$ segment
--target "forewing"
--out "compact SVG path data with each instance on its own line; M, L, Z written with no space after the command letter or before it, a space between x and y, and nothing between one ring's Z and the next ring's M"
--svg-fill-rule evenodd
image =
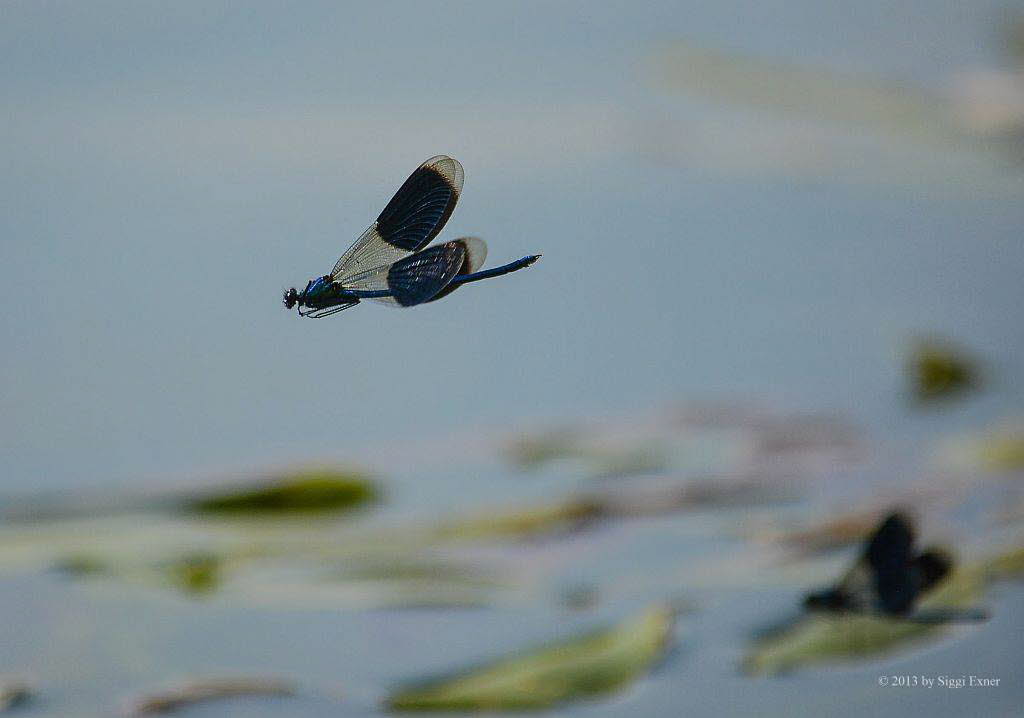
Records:
M869 611L878 609L890 613L902 613L913 599L912 582L910 572L910 558L914 539L912 526L907 518L896 512L885 519L869 537L863 553L831 591L837 596L842 598L842 610Z
M391 296L378 298L377 301L405 307L417 305L428 301L444 288L458 272L465 259L465 247L460 241L452 241L428 248L391 265L386 274L386 288L391 292Z
M888 517L876 530L870 539L864 557L872 571L880 609L888 613L901 614L910 609L918 591L911 568L911 561L914 538L913 527L909 520L901 514L895 513Z
M331 273L333 279L347 285L353 276L393 263L408 253L418 251L436 237L449 218L457 202L463 186L464 173L461 164L453 158L442 155L427 160L411 174L375 221L340 258Z
M456 275L470 274L479 270L485 262L487 253L487 246L483 240L475 237L464 237L453 241L462 243L465 251L465 257L462 265ZM460 284L453 285L449 284L428 301L435 301L449 294L458 288Z
M331 274L333 280L351 287L355 279L374 272L382 267L386 269L392 263L408 255L408 251L387 242L380 235L374 222L356 241L337 262Z

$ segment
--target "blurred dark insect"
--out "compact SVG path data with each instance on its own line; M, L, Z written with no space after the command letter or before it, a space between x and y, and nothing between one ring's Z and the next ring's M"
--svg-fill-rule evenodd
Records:
M132 702L128 714L138 716L168 713L199 703L215 700L247 696L294 696L297 692L297 687L292 681L276 678L261 678L233 677L204 679L186 682L168 689L141 697Z
M296 308L300 316L325 317L354 306L364 298L402 308L440 299L464 284L503 275L532 265L541 255L531 255L497 268L479 271L488 253L485 243L477 237L465 237L424 249L439 233L451 215L461 193L464 175L462 165L453 158L441 155L427 160L411 174L378 217L337 261L330 274L310 280L300 293L293 287L283 295L286 308Z
M919 554L914 553L914 533L910 520L901 513L893 513L882 522L868 540L867 545L861 558L836 586L806 596L805 607L811 610L841 612L879 613L896 616L904 616L910 613L920 597L932 590L952 569L952 559L942 551L931 549Z
M22 706L29 702L32 697L32 692L28 684L18 679L10 678L0 677L0 712L2 712Z
M895 615L879 612L862 612L827 610L810 611L760 632L742 664L742 670L751 675L777 675L800 667L856 659L879 658L941 636L946 626L957 623L973 623L987 619L986 612L973 608L993 581L1018 580L1024 572L1024 550L1017 546L969 564L959 564L926 595L911 615Z
M905 364L905 372L910 396L916 404L927 404L942 400L962 397L980 386L979 370L977 361L963 350L949 342L937 339L922 339L916 341L908 354Z

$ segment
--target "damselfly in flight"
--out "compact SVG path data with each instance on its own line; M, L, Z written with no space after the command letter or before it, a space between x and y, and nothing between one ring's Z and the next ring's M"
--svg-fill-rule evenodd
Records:
M807 595L803 604L809 610L830 613L858 613L879 615L922 623L984 622L989 616L985 609L950 607L916 608L919 600L943 582L953 569L953 558L943 550L932 548L919 553L915 546L915 533L910 517L895 511L881 523L868 538L860 558L835 586Z
M530 266L541 256L532 255L493 269L480 271L486 256L486 244L480 238L466 237L427 247L449 219L462 190L464 174L461 164L451 157L440 155L427 160L410 175L376 220L339 259L330 274L310 280L300 293L294 287L285 292L284 303L287 308L296 307L300 315L317 318L336 313L368 299L396 306L408 307L440 299L464 284L503 275Z

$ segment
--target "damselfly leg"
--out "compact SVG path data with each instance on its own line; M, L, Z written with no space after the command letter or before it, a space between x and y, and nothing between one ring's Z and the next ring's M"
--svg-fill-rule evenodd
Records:
M304 313L300 311L300 315L304 317L315 318L322 318L332 315L356 305L359 302L351 302L324 309L319 309L308 311Z

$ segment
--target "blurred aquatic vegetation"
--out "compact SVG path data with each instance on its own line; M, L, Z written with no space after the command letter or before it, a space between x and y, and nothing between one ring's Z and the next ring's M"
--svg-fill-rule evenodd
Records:
M65 575L75 577L82 577L108 575L112 568L104 561L96 556L84 554L73 554L57 560L53 565L54 570Z
M877 78L850 76L779 60L774 60L703 48L680 41L656 56L657 77L666 87L721 102L738 103L911 137L939 144L961 139L962 132L955 121L950 106L940 98Z
M577 450L577 443L580 439L580 433L576 430L567 428L563 429L552 429L542 434L520 436L506 442L503 452L508 460L514 465L524 470L531 470L540 468L551 462L574 455Z
M767 532L767 540L779 544L801 556L830 553L858 544L872 533L882 518L890 512L892 506L913 503L919 507L939 498L947 498L956 487L930 485L925 489L908 491L903 495L888 497L876 496L868 507L844 511L819 520L813 520L797 528Z
M510 562L537 541L553 541L614 522L631 521L681 511L709 511L793 500L799 496L789 485L742 476L687 478L668 476L638 477L613 481L534 505L501 506L449 517L439 516L423 521L388 521L372 516L361 522L239 520L235 512L194 516L173 512L140 513L30 524L20 523L0 529L0 564L20 567L51 566L71 578L94 578L153 588L173 588L190 597L203 598L216 592L219 600L358 608L473 607L539 599L560 601L557 588L542 582L555 580L544 561L534 559L519 572ZM585 544L569 544L565 549L567 556Z
M878 509L856 511L822 521L805 528L783 533L776 539L788 548L804 554L823 553L841 549L858 543L867 536L877 524L883 512Z
M182 509L186 512L202 515L257 517L296 514L327 513L347 510L373 502L379 498L379 489L368 477L360 473L320 469L298 472L256 487L247 486L232 490L221 490L183 501Z
M586 458L589 465L589 474L595 478L601 478L660 473L667 470L670 466L668 458L659 446L655 445L633 447L625 450L601 452L592 452Z
M768 171L832 177L850 176L861 181L948 183L1019 194L1018 174L1005 172L1024 165L1024 74L1018 69L967 69L953 74L937 89L914 87L888 78L843 72L776 59L710 49L680 41L654 54L651 73L656 84L690 100L685 110L650 128L651 157L706 164L732 171Z
M674 620L673 610L664 606L655 606L609 629L543 647L446 677L433 679L400 689L386 699L385 708L395 711L506 711L539 710L574 700L588 699L620 690L645 673L663 656L670 642Z
M324 577L324 583L341 585L368 598L370 603L381 607L404 608L453 608L489 606L497 603L497 593L514 588L509 576L500 577L496 572L478 564L410 553L396 556L360 557L347 561Z
M144 695L131 701L127 711L130 716L141 716L168 713L187 708L195 704L240 697L253 696L289 697L298 694L298 687L295 682L286 679L270 677L225 677L190 680L150 694Z
M31 701L33 697L33 692L28 683L20 679L0 676L0 713L17 708L23 707Z
M116 491L100 488L81 491L44 492L37 495L21 496L0 502L0 519L6 523L32 523L151 513L173 513L200 516L219 516L263 518L296 516L305 518L318 514L331 514L369 505L380 500L381 492L378 484L368 473L354 469L313 468L272 473L234 481L203 480L203 486L171 487L131 487Z
M997 472L1018 472L1024 470L1024 423L1012 422L989 430L979 435L950 440L941 445L938 452L938 462L942 465L970 472L976 471Z
M960 398L980 387L981 381L979 362L963 349L948 341L935 338L915 340L906 356L904 369L910 397L916 405L934 404L938 401Z
M756 454L759 458L784 456L794 458L823 455L828 458L837 458L846 462L854 462L860 459L864 448L860 433L848 422L838 417L825 414L807 414L764 421L758 426L756 448Z
M600 489L590 489L572 494L562 500L530 507L484 511L468 516L439 522L429 533L436 541L522 540L564 534L591 528L603 522L657 516L685 510L707 510L740 506L761 505L796 501L800 495L793 486L767 482L758 478L729 476L682 479L675 477L658 477L625 479Z
M796 473L817 472L824 464L851 463L861 460L864 448L860 432L848 422L834 415L799 413L784 415L755 407L692 403L678 409L616 420L582 422L575 426L523 433L506 442L503 452L507 460L521 470L536 470L554 463L577 470L592 478L604 478L673 473L719 474L771 467L789 469Z
M526 539L577 531L604 517L604 507L599 501L571 497L565 500L533 507L481 511L469 516L441 521L428 531L435 540L446 541L471 541L501 539Z
M985 565L986 576L992 580L1016 580L1024 577L1024 546L1003 552L989 560Z
M553 462L569 460L579 463L587 474L595 478L660 472L669 468L669 462L662 448L656 443L640 443L615 446L610 443L604 446L585 440L581 434L567 431L543 435L518 437L507 445L504 453L514 465L523 470L537 470Z
M164 573L171 584L188 594L199 595L211 593L219 587L223 578L223 562L222 558L212 553L205 552L188 554L166 564Z
M776 505L798 501L802 496L802 490L795 483L742 476L684 478L660 477L641 480L628 480L611 485L600 491L587 492L588 500L601 507L600 515L607 519L622 519L648 517L689 510L712 510L748 506Z

